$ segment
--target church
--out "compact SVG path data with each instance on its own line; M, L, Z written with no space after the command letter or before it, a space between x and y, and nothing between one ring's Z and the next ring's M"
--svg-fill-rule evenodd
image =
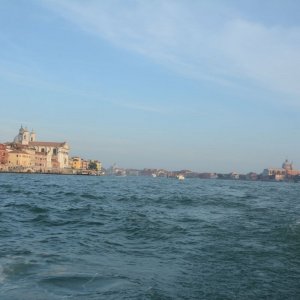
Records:
M14 139L12 143L7 143L8 151L9 161L11 165L22 165L31 168L35 171L47 172L52 171L59 171L69 167L69 145L65 142L59 142L37 141L36 138L36 134L32 129L31 133L26 127L21 126L18 134ZM24 160L20 163L20 157L26 158L26 153L28 157L25 164Z

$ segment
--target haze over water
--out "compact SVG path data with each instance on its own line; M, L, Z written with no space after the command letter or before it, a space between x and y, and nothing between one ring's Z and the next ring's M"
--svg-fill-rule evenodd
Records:
M300 293L300 206L299 201L300 185L292 183L251 182L189 179L182 182L174 179L142 177L100 177L13 174L0 174L0 299L292 299L296 299Z

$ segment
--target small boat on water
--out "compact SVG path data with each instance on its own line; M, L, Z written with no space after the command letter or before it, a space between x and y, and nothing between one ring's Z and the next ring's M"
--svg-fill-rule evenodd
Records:
M180 175L177 175L177 179L180 180L184 180L185 178L182 174L178 174Z

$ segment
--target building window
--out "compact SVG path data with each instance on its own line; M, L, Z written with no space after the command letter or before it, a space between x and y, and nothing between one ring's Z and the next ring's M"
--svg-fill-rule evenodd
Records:
M41 152L44 153L45 151L44 147L43 149L42 147Z
M55 147L53 150L53 155L57 155L57 149Z

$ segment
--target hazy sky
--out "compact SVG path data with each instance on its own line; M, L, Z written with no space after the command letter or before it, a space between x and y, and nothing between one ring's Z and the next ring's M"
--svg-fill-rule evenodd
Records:
M68 141L72 149L70 154L101 160L106 168L115 162L120 166L137 168L156 167L171 169L187 168L195 171L240 172L255 171L260 173L264 167L280 166L285 157L293 160L296 167L300 167L300 0L253 0L249 1L219 0L150 0L139 1L131 0L55 0L51 1L17 0L1 0L0 7L0 142L11 141L17 133L21 124L37 132L38 140Z

